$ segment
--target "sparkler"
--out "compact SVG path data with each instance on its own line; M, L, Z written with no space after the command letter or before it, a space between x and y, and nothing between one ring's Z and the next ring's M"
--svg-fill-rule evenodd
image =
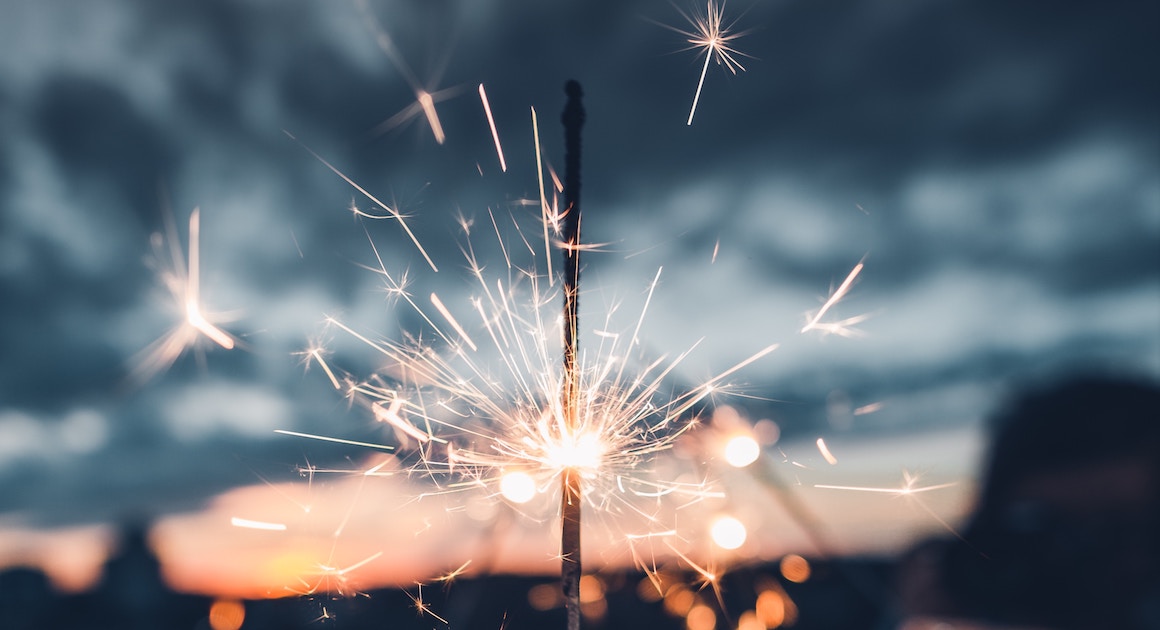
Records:
M651 280L640 315L626 333L615 332L612 310L595 332L595 350L580 352L578 310L580 252L597 248L580 240L579 135L584 118L579 85L573 82L567 86L569 100L563 116L567 151L563 210L542 195L540 221L544 237L543 249L529 240L517 221L518 245L507 244L493 213L490 220L507 268L507 278L487 278L470 239L471 221L460 221L468 239L462 249L480 293L466 302L431 293L425 302L413 297L399 275L389 272L380 257L374 271L384 278L387 292L415 311L433 333L438 346L419 334L400 342L371 339L335 318L328 322L387 357L389 369L368 379L357 379L330 366L319 347L302 352L305 359L321 366L332 384L366 406L406 446L403 457L415 457L410 470L430 477L437 485L425 495L484 489L518 504L561 487L561 580L570 628L580 627L581 509L644 520L646 532L626 531L622 538L640 568L655 574L655 559L637 548L659 540L666 553L697 566L673 543L682 539L657 516L659 504L669 496L686 504L721 495L702 482L658 480L652 477L651 462L698 424L692 411L708 396L730 390L726 379L776 349L774 343L687 392L665 397L660 391L668 377L698 344L674 358L660 357L637 369L632 358L661 271ZM519 259L554 249L562 250L561 283L551 271L545 276ZM282 430L282 434L376 448L389 446ZM376 198L318 155L314 156L368 199ZM388 210L371 218L396 219L409 237L414 237L400 216ZM549 307L563 296L563 316L550 315ZM533 109L533 129L539 157L538 126ZM714 573L697 568L708 582L717 578Z
M574 435L579 428L579 371L577 363L578 341L578 313L581 210L580 199L580 159L581 153L580 132L585 120L585 112L581 103L582 91L578 82L570 81L566 87L568 99L562 118L565 129L566 146L565 169L565 217L563 233L564 246L564 298L563 407L566 432ZM562 526L561 544L562 566L562 583L566 604L569 630L578 630L580 625L581 529L581 484L579 471L570 466L563 477L561 510Z
M563 120L566 138L564 183L547 167L555 186L547 190L536 111L531 109L539 191L541 245L512 217L519 239L506 239L491 209L487 210L507 269L506 277L487 277L471 240L472 221L459 222L468 240L461 247L478 292L466 302L432 291L425 300L411 295L405 275L389 271L371 242L378 265L369 268L383 278L387 293L415 311L426 325L401 341L370 338L334 318L327 321L387 358L386 371L361 380L329 365L320 347L303 351L304 360L320 365L333 386L367 407L403 447L399 461L410 458L409 471L429 478L435 486L418 497L477 489L519 505L559 488L561 586L569 630L580 628L581 511L642 519L646 531L624 531L622 539L637 566L659 585L655 555L637 548L659 542L663 553L692 567L716 592L719 575L714 564L702 568L679 546L681 534L658 516L661 501L671 497L688 504L719 495L705 482L658 480L652 476L651 463L698 424L693 412L706 397L729 390L728 377L777 349L774 343L691 389L668 397L660 391L668 377L700 343L673 358L663 356L636 366L633 355L661 270L649 285L644 305L629 334L616 333L612 311L595 331L595 350L580 352L578 310L580 253L597 247L580 239L580 131L585 121L579 83L569 82ZM710 60L734 72L744 70L731 43L742 35L723 22L724 3L708 1L705 16L683 14L696 30L680 32L706 56L687 123L692 124ZM358 217L395 221L435 274L440 270L402 216L313 150L306 148L318 161L379 208L374 214L352 208ZM382 28L369 19L378 42L415 90L417 103L388 124L423 111L440 145L444 139L434 108L434 97L421 89ZM846 294L862 267L861 263L801 331L846 334L857 319L828 324L820 320ZM718 547L729 549L743 545L745 530L740 520L718 519L713 530ZM478 89L502 171L507 165L483 84ZM391 446L282 430L287 435L377 449ZM742 443L736 461L752 462L758 455ZM563 315L552 315L548 307L562 297ZM562 251L562 268L553 271L554 248ZM238 526L260 528L266 523L239 519ZM548 191L564 193L563 210ZM360 471L366 478L378 470Z
M580 239L580 131L584 121L580 85L570 81L564 117L566 145L563 212L547 201L542 168L538 168L544 249L530 245L522 230L519 235L534 259L543 251L546 276L514 259L493 214L491 223L507 264L507 278L487 278L469 242L463 250L480 292L465 305L431 291L426 301L412 297L402 276L390 274L380 257L376 271L385 279L387 290L418 312L442 348L418 337L400 342L373 340L336 320L329 321L390 360L391 373L360 380L331 368L319 347L303 352L306 359L321 366L332 385L369 406L374 418L393 431L400 443L416 445L414 471L427 472L436 483L434 494L481 488L518 503L561 487L561 579L569 630L580 627L581 535L582 506L605 513L626 512L643 517L650 527L660 523L655 515L635 505L633 500L680 496L691 502L715 495L705 483L659 481L649 477L649 462L697 424L689 415L704 398L727 389L726 379L778 347L770 344L741 362L688 391L666 399L660 392L665 379L695 348L672 359L661 357L634 371L627 356L633 351L660 275L659 269L630 335L613 332L608 320L595 332L599 349L587 357L580 352L578 306L581 251L592 248ZM156 353L167 364L201 336L230 349L235 340L213 323L200 304L198 257L199 214L191 214L188 269L166 279L187 317ZM706 56L687 123L692 123L709 64L713 59L734 73L740 68L730 43L740 35L722 23L724 6L709 0L705 17L688 18L698 31L685 33ZM623 535L640 569L657 572L636 553L637 541L657 540L713 584L719 575L699 566L673 543L680 539L676 528L656 527ZM322 157L308 149L325 166L385 212L380 215L354 211L362 218L395 220L434 272L439 270L399 212L385 204ZM821 319L849 290L862 268L861 262L801 330L846 335L858 317L827 325ZM717 520L712 530L719 547L730 549L743 545L746 533L742 522L728 517ZM416 99L440 145L444 139L431 94L416 88ZM393 446L292 431L277 431L285 435L390 451ZM758 459L758 446L752 440L735 442L730 462L741 467ZM478 88L502 171L506 164L483 84ZM285 532L286 524L234 517L234 527ZM320 566L326 576L344 576L379 557L381 552L346 567ZM558 330L542 310L562 295L564 307ZM562 250L561 285L557 291L551 265L552 248ZM423 601L421 584L413 600L417 611L447 624ZM484 353L492 351L506 374L494 375ZM466 569L471 560L438 580L449 581ZM818 485L823 488L885 492L889 490ZM836 462L820 438L817 446L831 464ZM534 121L537 163L541 162L538 126ZM552 339L562 340L562 353L557 353ZM721 244L718 240L711 255L714 262ZM376 474L382 463L362 474Z

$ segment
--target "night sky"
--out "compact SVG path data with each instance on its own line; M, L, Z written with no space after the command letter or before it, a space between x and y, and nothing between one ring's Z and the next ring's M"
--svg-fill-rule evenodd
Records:
M296 355L316 340L328 344L332 363L363 377L382 367L372 349L322 324L331 315L370 335L396 339L424 323L384 292L371 241L390 271L408 271L416 292L464 305L475 289L464 271L462 216L488 265L501 265L488 211L503 221L535 219L538 194L530 108L536 108L545 157L562 171L564 81L576 78L585 90L584 241L606 244L585 259L583 317L597 322L613 303L638 314L650 280L664 268L640 336L646 355L678 354L704 339L671 376L674 389L697 384L776 341L783 346L730 380L745 395L724 399L749 422L772 418L782 431L767 463L798 484L897 485L907 468L959 483L957 497L969 494L979 455L981 422L1013 386L1079 370L1160 377L1160 90L1155 2L864 1L729 1L724 10L744 72L711 64L692 126L685 125L703 61L678 32L700 3L623 2L255 0L0 0L0 563L28 560L19 551L56 545L51 534L126 519L176 514L194 520L230 489L298 479L297 465L360 462L367 452L274 434L275 428L389 443L392 438ZM205 342L148 379L134 377L144 351L181 321L159 279L151 235L174 229L183 248L192 209L201 208L201 300L240 344L230 352ZM866 268L829 320L868 315L852 337L799 334L807 316L863 260ZM396 222L356 220L349 209L375 206L310 154L312 150L403 214L441 271L434 273ZM447 140L440 145L421 114L385 129L383 123L416 102L410 75L435 98ZM485 84L509 168L502 173L476 88ZM401 68L375 40L379 27L409 68ZM813 444L824 436L840 463L828 466ZM726 480L726 489L742 503L754 484ZM836 530L859 530L857 514Z

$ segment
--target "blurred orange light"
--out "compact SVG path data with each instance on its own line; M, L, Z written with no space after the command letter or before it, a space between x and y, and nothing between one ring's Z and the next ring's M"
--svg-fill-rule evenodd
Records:
M211 606L208 619L212 630L240 630L245 618L245 609L243 604L236 600L215 600Z
M766 626L758 617L755 611L746 611L739 616L737 630L767 630Z
M559 585L555 583L537 585L531 588L528 593L529 604L535 609L541 611L547 611L559 606L563 603Z
M642 601L648 603L653 603L659 601L662 596L657 584L654 584L652 580L647 577L639 582L636 589L638 598Z
M716 626L716 614L710 607L703 604L698 604L691 609L686 618L686 626L688 630L714 630Z
M695 594L682 585L678 585L668 590L665 595L664 600L664 607L667 612L674 616L683 617L689 612L695 603L696 599Z
M780 627L786 619L786 608L785 601L782 596L778 591L770 590L765 590L758 596L755 608L756 616L765 628L772 629Z
M581 614L587 619L598 621L603 619L607 615L608 609L607 602L604 598L589 602L581 602Z
M593 575L585 575L581 577L579 588L580 592L580 601L583 603L589 603L599 601L604 598L605 590L603 582L597 577Z
M811 568L809 563L806 559L799 555L793 554L788 554L780 561L780 571L783 577L788 580L795 583L802 583L809 579L811 572Z

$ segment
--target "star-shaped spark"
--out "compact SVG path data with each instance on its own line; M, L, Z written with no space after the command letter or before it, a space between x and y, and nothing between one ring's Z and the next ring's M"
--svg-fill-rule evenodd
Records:
M746 70L737 57L749 57L732 46L733 42L748 33L748 31L733 32L736 20L726 23L724 19L725 0L718 4L715 0L708 0L704 14L695 12L690 14L678 9L681 14L692 27L692 30L685 30L662 24L661 25L686 37L689 46L682 50L698 50L698 56L704 55L705 59L686 125L691 125L694 117L710 62L715 61L735 75L740 71Z
M167 369L189 348L194 348L204 338L228 350L236 345L234 337L216 325L228 319L224 315L206 312L200 296L200 210L195 208L190 215L188 235L188 259L183 259L183 253L175 227L169 219L165 235L157 233L152 236L153 260L161 268L157 274L169 293L173 303L182 316L180 322L165 335L149 346L136 360L132 371L134 380L142 382ZM167 267L164 261L169 259Z
M462 92L461 88L451 88L433 92L421 86L419 80L406 62L386 30L376 18L364 0L360 0L357 4L362 12L367 26L372 30L377 44L408 83L415 95L415 102L376 126L372 132L376 135L383 133L401 125L422 114L426 119L437 143L441 145L445 142L445 134L435 107L436 102L449 98Z

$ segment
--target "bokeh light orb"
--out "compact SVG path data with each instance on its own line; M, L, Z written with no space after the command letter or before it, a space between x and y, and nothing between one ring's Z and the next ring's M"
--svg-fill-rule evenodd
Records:
M513 503L522 504L529 502L536 495L536 487L534 479L527 473L520 471L504 472L500 482L500 490L505 499Z
M733 550L742 546L747 538L747 530L743 523L737 519L729 516L723 516L716 519L711 526L710 533L713 542L722 549Z
M760 446L754 438L747 435L740 435L732 438L726 443L724 450L724 456L727 462L732 466L739 468L745 467L756 461L760 454Z

